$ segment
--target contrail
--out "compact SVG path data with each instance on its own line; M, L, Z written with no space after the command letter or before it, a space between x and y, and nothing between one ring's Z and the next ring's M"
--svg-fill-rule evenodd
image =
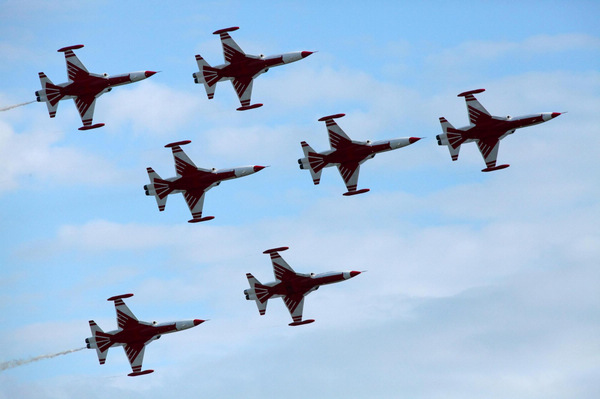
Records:
M53 358L59 356L64 355L86 349L86 347L82 347L80 348L74 349L61 352L53 354L44 355L31 358L27 359L18 359L0 363L0 371L2 371L20 366L34 362L45 359Z
M30 104L36 102L36 100L32 101L19 104L8 106L9 107L0 108L0 112L5 111L19 107Z

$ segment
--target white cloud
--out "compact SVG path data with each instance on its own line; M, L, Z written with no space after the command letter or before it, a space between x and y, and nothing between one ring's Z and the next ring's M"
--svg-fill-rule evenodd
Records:
M570 34L547 35L538 35L529 37L519 42L511 41L492 41L476 40L464 42L455 47L451 48L445 49L439 54L428 57L428 61L433 64L454 65L466 65L475 62L491 61L506 56L518 54L528 56L565 52L575 50L597 51L600 50L600 38L586 34L578 33L568 33Z
M120 171L103 157L83 151L74 147L59 144L60 140L64 139L64 134L35 128L29 131L18 133L14 131L10 125L0 121L0 168L4 171L0 175L0 192L5 192L13 190L21 186L28 176L32 176L38 181L43 181L47 184L55 183L62 184L103 184L119 182L125 178L124 172Z
M201 106L200 93L196 95L176 90L162 84L152 82L153 78L161 74L157 74L145 81L137 83L130 87L117 88L107 95L102 97L99 101L103 101L104 114L103 119L110 121L106 127L111 131L118 131L124 126L131 126L135 133L142 135L150 134L164 136L171 134L186 126L195 119L207 114Z

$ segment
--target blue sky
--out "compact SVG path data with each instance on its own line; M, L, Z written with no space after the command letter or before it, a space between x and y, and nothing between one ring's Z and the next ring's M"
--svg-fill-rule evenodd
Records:
M115 74L141 70L162 71L145 81L117 88L98 100L93 121L107 123L100 129L80 133L81 122L72 101L61 102L54 120L40 102L0 113L0 235L0 363L79 348L90 334L87 321L93 319L107 331L116 327L110 296L132 292L128 305L140 320L211 319L197 328L163 338L148 347L143 365L156 373L129 379L129 366L121 348L111 349L104 367L89 350L0 371L0 398L27 397L203 397L504 398L595 398L599 396L600 308L598 300L600 244L599 165L600 54L599 5L594 1L454 2L219 2L1 1L0 6L0 107L31 101L39 87L38 72L43 71L57 84L66 81L65 61L57 48L84 43L77 55L91 72ZM465 105L458 92L485 87L478 99L492 114L505 116L545 112L569 112L547 123L518 131L501 143L498 161L512 167L489 174L479 172L485 166L474 143L463 146L458 163L435 140L441 115L458 127L468 123ZM425 138L414 145L376 157L362 166L359 187L372 189L368 194L348 198L336 169L325 169L319 187L297 165L303 139L319 152L329 148L325 128L318 118L335 113L347 114L337 121L350 137L359 140L416 136ZM142 193L150 165L163 177L174 176L172 157L165 143L191 139L185 150L198 166L219 168L257 164L271 167L246 178L224 183L207 194L204 212L217 218L202 224L188 225L189 213L181 195L169 198L165 212L159 213L154 200ZM192 79L198 53L215 66L223 61L220 42L213 30L239 25L233 37L247 53L265 55L302 50L319 51L305 60L270 71L255 81L252 99L264 107L242 113L230 83L220 83L212 101ZM303 314L317 322L293 329L283 301L271 300L265 317L243 297L248 271L262 281L272 281L271 263L262 250L289 245L283 256L297 271L369 270L353 280L323 288L307 298Z

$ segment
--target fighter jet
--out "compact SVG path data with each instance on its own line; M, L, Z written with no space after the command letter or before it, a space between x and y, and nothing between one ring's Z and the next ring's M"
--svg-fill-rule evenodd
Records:
M191 143L190 139L165 145L166 148L172 148L177 177L163 179L149 166L147 170L151 184L144 186L145 194L149 196L154 195L160 211L164 211L168 194L182 193L193 217L188 223L202 222L214 219L214 216L201 217L205 194L210 189L219 185L222 181L246 176L258 172L266 167L256 165L225 169L208 169L198 168L185 153L180 146Z
M50 117L55 118L59 101L66 99L73 99L81 117L83 125L79 130L87 130L102 127L105 123L92 124L96 98L110 91L114 87L139 81L154 75L155 71L141 71L111 76L105 73L101 75L89 72L73 51L85 47L81 44L62 48L56 51L65 53L68 78L68 82L56 85L43 72L39 72L42 90L35 92L37 102L46 102Z
M312 323L314 319L302 320L304 297L313 291L317 290L321 285L331 284L343 281L359 275L360 271L331 272L319 274L312 273L308 274L296 273L278 253L290 249L287 247L279 247L262 252L270 255L272 262L276 281L262 285L250 272L246 274L251 288L243 291L247 300L255 300L261 316L265 314L268 300L272 298L282 297L284 302L290 313L293 321L289 326L295 326Z
M558 112L552 112L514 117L508 116L504 117L491 115L479 102L474 95L485 91L485 89L479 89L460 93L457 97L465 97L467 109L469 115L470 125L456 130L443 116L439 118L443 132L444 133L436 136L439 145L447 145L453 162L457 161L461 145L468 142L476 142L486 164L486 168L482 169L483 173L508 168L509 164L496 165L497 156L500 140L513 133L516 129L543 123L562 114Z
M123 301L124 298L128 298L134 295L130 293L111 297L108 301L114 301L118 326L117 330L105 332L92 320L88 321L93 336L85 339L88 349L96 349L97 354L101 365L105 363L109 347L123 346L133 372L127 376L137 376L151 373L155 370L150 369L142 371L142 364L146 345L166 334L180 331L197 326L205 321L198 319L181 321L157 324L155 321L151 323L138 320Z
M231 81L242 106L236 109L240 111L261 107L262 103L250 104L253 81L259 75L267 72L270 68L294 62L307 57L314 52L308 51L295 52L269 56L259 55L260 56L246 54L228 33L239 29L239 26L218 30L212 33L220 35L226 63L212 68L200 55L195 55L199 70L199 72L193 73L194 82L198 84L204 84L208 98L212 99L218 82L227 80Z
M320 118L319 121L325 121L328 132L331 150L320 153L316 153L306 141L300 142L305 158L298 159L300 169L309 169L315 186L319 184L322 169L326 167L337 166L340 174L345 182L348 191L342 195L347 196L364 193L371 190L366 188L357 190L357 184L359 175L360 165L369 159L374 158L377 153L398 149L417 142L420 138L416 137L402 138L372 142L368 140L364 142L351 140L333 119L345 116L345 114L336 114Z

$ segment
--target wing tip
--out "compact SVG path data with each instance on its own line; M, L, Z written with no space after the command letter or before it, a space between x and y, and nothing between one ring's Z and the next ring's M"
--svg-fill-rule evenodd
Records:
M129 298L130 297L134 296L134 294L132 293L126 293L128 294L123 294L114 296L107 299L107 301L115 301L119 299Z
M340 118L345 116L345 114L343 113L338 113L340 114L336 114L322 117L317 120L320 121L326 121L330 119Z
M188 220L188 223L197 223L211 220L215 218L214 216L207 216L205 217L199 218L195 218Z
M492 167L488 167L484 169L480 170L483 172L490 172L507 168L511 165L507 164L503 164L501 165L500 165Z
M345 196L351 196L360 194L365 193L370 191L369 187L364 189L362 189L353 191L349 191L343 194Z
M297 321L287 324L290 326L298 326L308 324L315 322L315 320L313 319L308 319L301 321Z
M128 376L133 377L142 375L149 374L154 372L154 370L150 369L147 370L134 372L127 374Z
M464 97L471 94L477 94L485 91L485 89L481 88L482 89L477 89L463 92L457 95L459 97Z
M257 104L248 105L244 105L237 108L235 109L238 111L243 111L258 108L263 106L263 104L261 103L255 103Z
M289 249L289 247L278 247L276 248L268 249L264 251L263 250L263 254L268 254L276 252L284 251Z
M79 49L84 47L84 45L82 44L77 44L79 45L74 45L61 48L56 51L59 52L66 52L66 51Z
M191 143L191 140L184 140L182 141L181 141L170 143L166 145L165 144L165 148L171 148L177 146L186 145Z
M217 30L213 32L213 34L218 35L229 32L235 31L239 29L239 27L235 26L236 27L231 27Z

